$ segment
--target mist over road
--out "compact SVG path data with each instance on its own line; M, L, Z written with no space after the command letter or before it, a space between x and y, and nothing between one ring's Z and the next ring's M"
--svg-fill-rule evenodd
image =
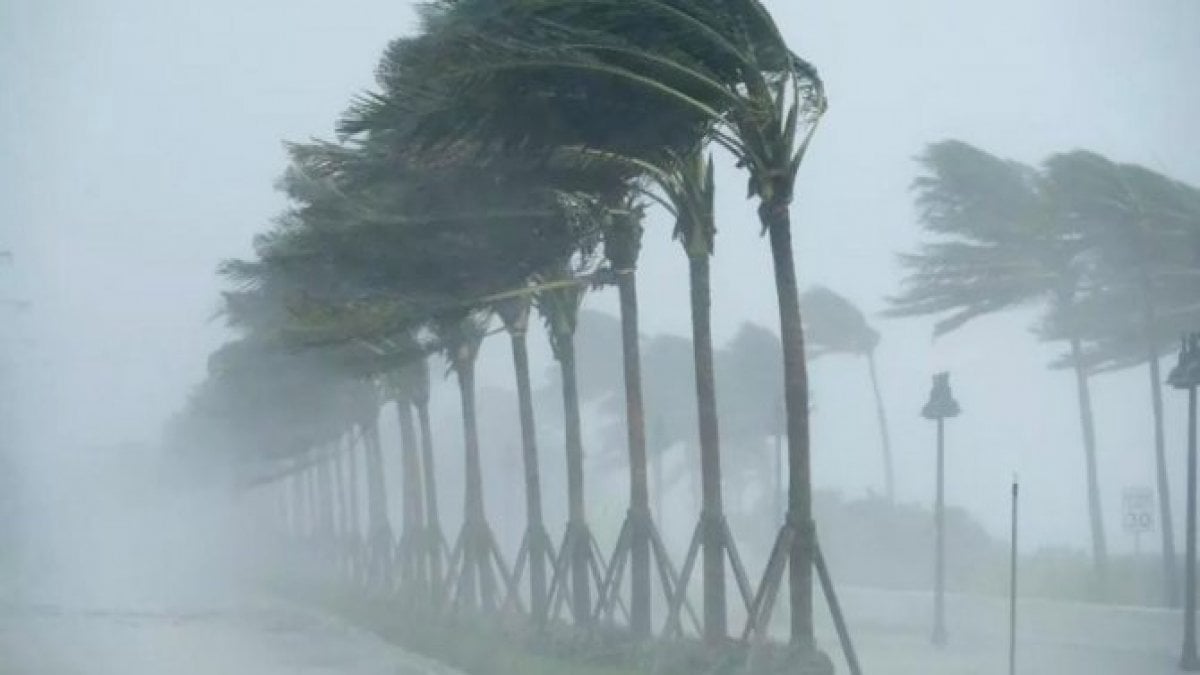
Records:
M984 675L1007 673L1007 599L965 594L947 595L948 645L941 651L930 645L931 593L886 591L861 588L843 588L840 595L865 672L886 675ZM1180 635L1179 611L1154 608L1126 607L1022 598L1019 602L1017 672L1023 675L1166 675L1179 672L1177 661ZM827 618L822 616L821 641L834 653L837 639Z
M266 600L222 606L161 608L80 607L28 604L0 604L0 672L9 675L316 675L451 675L455 671L407 653L365 632L326 617Z
M254 577L254 530L233 504L237 501L223 488L180 490L165 478L152 448L127 447L76 451L74 461L65 461L53 447L29 455L39 459L26 467L26 478L33 487L18 569L0 584L0 675L448 675L456 672L409 653L353 626L268 595Z

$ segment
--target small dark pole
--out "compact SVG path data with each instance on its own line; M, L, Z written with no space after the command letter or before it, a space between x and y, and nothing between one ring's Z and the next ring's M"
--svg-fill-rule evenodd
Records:
M1197 653L1196 632L1196 560L1197 550L1196 529L1197 429L1197 388L1200 384L1200 333L1191 333L1183 338L1177 364L1168 376L1168 383L1175 388L1188 391L1188 456L1186 534L1185 600L1184 613L1184 637L1180 665L1180 669L1191 672L1200 671L1200 658Z
M934 374L930 397L922 410L922 417L937 421L937 464L935 514L935 555L934 626L932 636L933 645L941 647L945 645L947 639L945 621L945 553L944 528L944 422L946 418L956 417L961 411L950 390L948 372Z
M1017 575L1018 545L1018 512L1019 482L1014 474L1011 490L1012 501L1011 518L1011 532L1009 622L1009 675L1015 675L1017 607L1017 595L1018 579Z

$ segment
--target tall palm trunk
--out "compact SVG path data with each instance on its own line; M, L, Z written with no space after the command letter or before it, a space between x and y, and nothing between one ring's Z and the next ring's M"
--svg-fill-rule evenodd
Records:
M895 488L893 462L888 423L878 378L874 348L866 353L878 424L881 437L881 442L885 479L885 486L888 502L895 502Z
M1139 283L1141 287L1143 332L1146 342L1148 367L1153 415L1157 489L1161 523L1164 592L1168 606L1178 607L1180 602L1178 582L1178 563L1175 544L1169 481L1165 453L1162 389L1163 380L1160 369L1160 355L1154 338L1157 319L1150 278L1142 268L1139 272Z
M1154 424L1155 457L1156 461L1156 477L1162 532L1164 588L1168 604L1173 607L1179 606L1180 600L1178 589L1178 562L1175 544L1170 490L1165 453L1162 390L1162 378L1160 368L1160 356L1155 345L1150 345L1148 352L1149 373Z
M403 494L402 529L400 546L402 558L401 565L404 578L408 583L415 583L420 587L426 583L426 572L420 544L424 525L420 455L412 412L412 402L406 397L397 397L395 401L401 440L401 459Z
M297 539L303 538L305 530L304 512L305 506L303 472L295 472L289 478L291 497L290 519L291 525L291 534Z
M545 620L548 606L547 589L545 531L540 480L540 473L527 346L526 311L521 320L510 329L510 338L517 388L522 441L522 454L525 479L527 522L526 541L530 575L530 590L531 608L535 619L539 624Z
M813 552L816 544L812 510L810 443L808 412L808 379L804 349L804 341L790 232L790 216L787 199L763 201L759 208L760 219L770 238L781 330L784 371L784 399L787 425L789 490L787 522L795 531L790 552L790 642L804 648L815 646L813 626Z
M585 625L591 621L591 599L589 573L590 542L587 533L584 486L583 451L575 350L573 335L560 333L557 338L561 372L565 427L568 500L568 527L574 529L578 536L566 538L570 545L568 550L561 551L559 555L568 555L571 565L573 608L577 624Z
M1098 478L1094 421L1088 374L1083 363L1081 344L1079 338L1071 338L1070 345L1078 398L1081 428L1084 445L1086 480L1092 541L1093 563L1096 569L1098 583L1102 589L1107 579L1108 559L1106 537L1103 520L1102 503Z
M778 525L782 526L785 521L786 514L785 501L785 480L783 464L783 446L785 435L784 409L782 399L777 404L776 417L776 425L774 437L773 451L775 459L775 463L773 517Z
M651 520L648 485L646 436L641 375L636 270L631 268L618 270L617 284L620 306L624 382L626 401L626 418L630 471L630 510L632 514L630 540L631 591L631 629L636 636L645 637L651 633L651 579L650 534Z
M321 504L321 514L322 536L327 545L331 544L335 537L335 497L332 473L331 458L327 456L320 461L318 467L318 475Z
M700 445L702 507L701 518L704 571L703 577L704 597L704 626L705 640L717 643L727 637L723 523L724 516L721 483L721 472L711 325L710 263L706 251L689 257L689 273L692 321L692 330Z
M349 532L348 517L347 491L341 441L339 441L335 453L330 460L333 476L336 513L335 526L336 540L340 548L346 540Z
M347 520L348 543L350 556L349 573L351 580L356 580L360 569L361 539L360 499L359 494L358 443L352 441L348 444L347 453L347 495L348 507Z
M307 536L315 540L319 533L319 509L316 486L316 469L315 464L310 464L305 471L305 495L307 504L306 513L308 523Z
M665 446L665 435L661 418L656 416L653 431L653 452L651 456L653 464L654 496L654 507L655 517L660 526L665 522L664 504L665 488L664 464Z
M369 420L363 423L364 453L367 484L370 569L371 580L376 583L387 583L389 575L392 530L389 522L384 464L379 434L377 412L374 412Z
M477 538L485 526L482 474L478 435L475 393L475 363L473 354L455 359L455 368L459 385L465 448L464 467L465 476L463 545L466 552L463 564L467 568L463 576L464 586L460 589L468 603L476 604L476 579L479 579L485 605L490 605L487 563L485 555L478 546Z
M424 480L423 491L425 502L425 543L427 550L431 590L438 594L443 580L442 551L443 544L438 503L436 474L432 435L429 413L429 402L428 391L418 394L414 401L419 423L421 440L421 462Z

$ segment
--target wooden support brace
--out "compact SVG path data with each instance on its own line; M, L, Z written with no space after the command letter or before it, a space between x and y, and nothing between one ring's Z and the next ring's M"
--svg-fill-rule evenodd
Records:
M689 545L677 587L675 596L670 606L666 622L663 629L663 637L674 637L682 635L682 629L680 623L680 612L682 605L682 601L687 592L687 586L694 568L700 545L703 526L703 522L700 522L695 529Z

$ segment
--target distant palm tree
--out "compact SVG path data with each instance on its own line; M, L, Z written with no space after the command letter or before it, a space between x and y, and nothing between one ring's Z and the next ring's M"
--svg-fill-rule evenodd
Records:
M1036 169L996 157L963 142L945 141L929 145L919 160L926 172L913 183L922 226L937 239L922 245L916 253L901 255L901 262L908 271L901 294L892 298L888 316L940 315L933 332L940 336L980 316L1039 301L1064 316L1072 316L1082 294L1089 264L1088 247L1077 226L1059 216ZM1078 398L1094 565L1102 583L1107 569L1107 546L1103 521L1088 367L1082 355L1082 335L1076 326L1063 335L1070 345Z
M893 463L887 419L878 379L875 356L875 351L880 339L880 333L868 324L862 312L846 298L823 286L815 286L804 293L800 300L805 316L805 328L810 348L810 355L815 358L825 354L845 353L864 357L867 363L873 392L877 419L880 433L884 472L885 492L888 500L895 502L895 491Z
M386 389L395 406L401 438L402 514L402 527L398 550L402 575L406 588L414 588L423 594L428 592L430 582L427 565L428 559L425 543L426 522L424 513L423 480L421 465L421 449L413 414L424 363L415 361L394 371L383 378ZM419 349L414 337L408 336L408 348L415 352Z
M1154 457L1163 542L1165 594L1172 605L1179 603L1178 572L1163 425L1161 354L1176 343L1181 332L1194 330L1200 317L1196 303L1198 254L1197 241L1200 219L1200 190L1138 165L1118 164L1092 152L1076 151L1052 156L1045 163L1046 185L1061 214L1083 233L1094 248L1091 291L1082 300L1075 316L1050 317L1045 328L1049 335L1061 335L1065 324L1072 322L1090 343L1083 357L1096 367L1108 370L1144 362L1147 366L1153 416Z

